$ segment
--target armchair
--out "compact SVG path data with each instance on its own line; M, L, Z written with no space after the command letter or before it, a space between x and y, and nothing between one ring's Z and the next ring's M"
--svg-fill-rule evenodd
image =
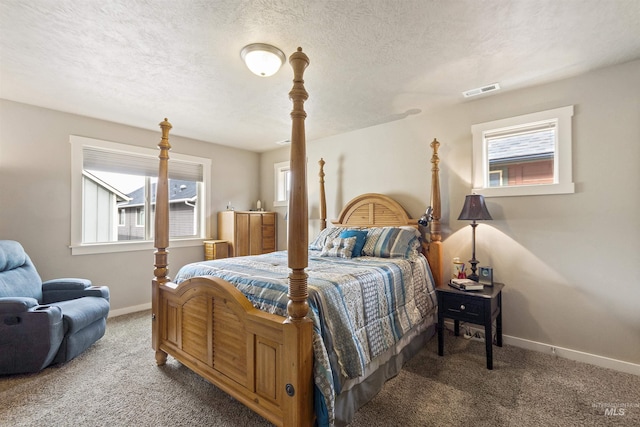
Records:
M0 240L0 374L11 374L37 372L52 364L66 362L76 357L104 335L109 308L109 289L105 286L93 286L89 280L72 278L50 280L43 283L32 261L18 242L7 240Z

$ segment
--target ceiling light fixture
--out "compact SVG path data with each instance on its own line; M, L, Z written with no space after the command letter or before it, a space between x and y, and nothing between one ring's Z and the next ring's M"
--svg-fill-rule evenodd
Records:
M260 43L255 43L245 46L241 51L241 57L251 72L259 76L266 77L273 75L278 71L285 61L285 55L281 50L271 45Z

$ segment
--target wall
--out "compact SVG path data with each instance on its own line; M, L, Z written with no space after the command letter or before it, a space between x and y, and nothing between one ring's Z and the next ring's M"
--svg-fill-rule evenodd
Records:
M550 84L488 96L394 122L307 143L310 213L317 218L317 162L322 156L325 160L328 217L336 218L343 203L363 192L387 193L402 203L412 217L419 217L428 203L430 191L430 141L436 136L440 142L442 207L445 261L457 256L470 260L471 229L468 223L456 220L466 196L471 190L472 138L470 125L568 105L576 105L573 120L573 176L577 193L568 195L489 198L486 203L494 219L477 227L477 254L480 264L494 266L496 279L507 284L504 293L504 332L514 344L550 351L551 347L570 351L574 358L583 352L605 361L609 358L628 363L622 368L637 372L640 361L640 289L636 275L640 263L638 214L640 203L640 60ZM261 155L261 199L273 200L273 163L288 160L288 150L280 149ZM317 228L317 221L312 221L312 236ZM286 235L285 224L281 222L280 229Z
M161 137L160 128L150 131L8 101L0 99L0 238L20 241L32 258L43 280L72 276L89 278L96 284L105 284L110 286L112 313L125 312L145 304L150 306L153 271L153 249L120 253L72 256L70 252L70 150L69 135L72 134L122 143L155 148ZM248 209L258 197L259 154L175 136L179 133L180 123L173 123L174 127L170 137L173 152L203 157L212 158L209 220L211 227L211 237L216 237L216 211L224 209L230 199L238 209ZM175 275L179 266L203 258L203 245L194 241L194 246L170 249L170 276Z

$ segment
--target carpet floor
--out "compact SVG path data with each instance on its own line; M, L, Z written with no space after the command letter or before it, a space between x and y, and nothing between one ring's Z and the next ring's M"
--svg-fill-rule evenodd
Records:
M386 383L382 391L356 414L351 426L381 427L400 426L640 426L640 376L622 373L511 346L494 347L494 369L490 371L485 368L484 343L451 335L445 338L445 357L438 357L435 337L404 368L400 374ZM0 426L222 426L237 427L270 426L266 421L170 357L165 367L157 367L151 344L150 310L109 319L105 336L80 356L65 364L50 367L37 374L0 377Z

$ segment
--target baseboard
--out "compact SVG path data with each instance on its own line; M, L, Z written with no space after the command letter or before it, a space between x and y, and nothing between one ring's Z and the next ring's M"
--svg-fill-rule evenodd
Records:
M140 305L127 307L120 309L114 310L110 310L108 317L109 318L115 317L136 312L151 309L151 303L146 303Z
M543 343L528 340L503 334L503 343L517 347L554 355L568 359L586 363L605 368L636 375L640 375L640 364L636 364L606 357Z
M622 372L636 375L640 375L640 364L636 364L593 354L583 352L576 350L560 347L545 343L537 342L503 334L503 343L509 345L560 357ZM484 328L477 325L461 322L461 335L467 330L473 335L471 339L476 339L476 333L484 338ZM448 329L453 330L454 325L452 320L446 319L445 324Z

